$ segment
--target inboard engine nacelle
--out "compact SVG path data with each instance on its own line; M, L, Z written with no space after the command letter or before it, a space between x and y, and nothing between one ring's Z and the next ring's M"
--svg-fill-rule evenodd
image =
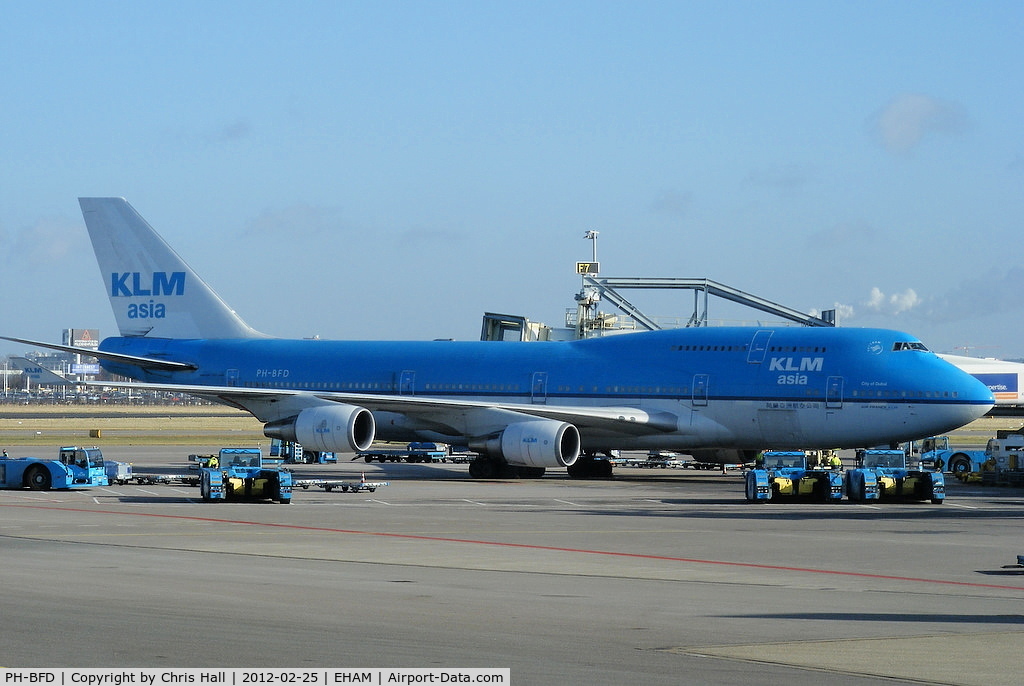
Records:
M360 452L370 447L375 435L375 421L369 410L356 406L340 404L303 409L297 416L288 419L267 423L264 428L264 433L267 437L300 443L304 449L325 452Z
M535 467L566 467L574 464L579 456L581 448L580 434L576 427L567 423L544 419L540 420L519 422L508 425L500 434L477 441L470 441L470 449L503 458L511 465Z

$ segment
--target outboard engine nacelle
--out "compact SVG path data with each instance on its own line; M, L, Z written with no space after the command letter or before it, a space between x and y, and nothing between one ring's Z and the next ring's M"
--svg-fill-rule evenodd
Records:
M339 405L321 406L304 409L295 417L268 423L264 426L264 434L268 437L299 443L306 450L325 452L358 452L366 450L372 444L375 434L375 421L370 411L362 407L340 404Z
M569 423L541 419L510 424L499 434L477 441L470 441L470 449L490 455L502 457L510 465L533 467L567 467L575 463L581 451L581 441L578 429Z

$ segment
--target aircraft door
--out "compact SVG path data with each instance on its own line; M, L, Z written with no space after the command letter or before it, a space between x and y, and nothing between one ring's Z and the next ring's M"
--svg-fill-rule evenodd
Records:
M548 376L547 372L534 372L531 387L531 402L534 404L546 404L547 398L547 380Z
M763 363L768 347L768 343L774 332L773 330L758 330L755 334L750 344L747 362L753 364L758 364Z
M415 371L411 370L403 370L400 375L399 388L399 395L415 395Z
M238 385L239 375L239 369L227 369L225 376L225 385L229 387L235 387Z
M843 392L844 378L837 376L831 376L827 378L826 399L826 409L838 409L843 407Z
M693 379L692 400L694 406L707 406L708 402L708 396L709 374L696 374Z

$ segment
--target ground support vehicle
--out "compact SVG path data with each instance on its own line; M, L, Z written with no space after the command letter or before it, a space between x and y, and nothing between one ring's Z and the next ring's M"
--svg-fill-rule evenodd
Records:
M941 472L907 468L906 452L899 450L862 450L857 453L857 467L847 472L845 482L847 496L852 501L897 499L914 500L929 500L935 504L941 504L945 497L944 477Z
M271 443L269 457L278 459L287 464L316 464L337 463L336 453L310 450L305 450L301 444L295 442L274 438Z
M977 479L983 485L1019 487L1024 487L1024 460L1015 455L1010 455L1008 461L1008 466L1002 467L999 463L995 463L991 460L985 463Z
M9 489L29 488L33 490L74 489L108 485L101 451L97 448L88 448L66 447L60 449L58 459L49 460L33 457L12 458L6 457L0 458L0 488Z
M378 482L366 481L364 474L359 481L328 480L322 479L309 479L295 480L292 486L306 489L313 487L318 487L330 492L336 489L346 492L374 492L377 488L390 485L389 482Z
M199 469L199 481L201 496L204 501L271 499L286 504L291 502L292 490L292 476L290 472L277 468L264 465L262 451L257 448L227 448L219 450L217 467L207 466Z
M196 472L184 474L156 474L134 473L132 479L136 483L141 485L170 484L179 483L190 486L198 486L200 481L200 475Z
M680 465L684 468L688 469L712 471L740 470L752 466L750 463L729 463L707 462L690 460L686 460Z
M643 468L680 468L684 467L685 463L677 458L660 458L656 457L642 460L626 460L624 466Z
M669 451L649 451L646 458L642 460L638 459L631 459L625 460L625 466L645 468L680 468L684 467L686 463L680 459L677 453Z
M441 461L456 464L467 464L476 459L477 455L467 451L450 449L447 457Z
M108 483L96 485L105 485L126 484L133 480L133 464L104 459L100 448L95 446L90 448L75 446L64 446L59 449L58 459L63 463L69 465L76 464L81 466L85 460L92 464L101 465Z
M1016 555L1017 564L1004 565L1003 568L1006 569L1019 569L1024 568L1024 555Z
M368 463L376 461L381 463L388 462L428 463L435 462L446 462L449 456L449 450L447 445L427 442L412 442L407 445L406 449L375 449L359 452L356 458L361 458Z
M942 469L960 477L967 474L1010 469L1010 461L1013 456L1019 465L1024 466L1024 434L1018 431L997 431L997 437L989 440L984 450L970 449L950 449L947 435L923 440L920 458L923 465L935 466L941 459ZM989 467L984 467L988 461Z
M764 453L763 465L747 472L745 476L745 496L749 502L767 502L774 499L787 498L804 498L822 502L840 502L843 496L843 476L840 470L808 469L804 452L787 452L774 451Z
M104 467L109 485L121 485L129 483L135 480L132 463L128 463L113 461L104 461Z

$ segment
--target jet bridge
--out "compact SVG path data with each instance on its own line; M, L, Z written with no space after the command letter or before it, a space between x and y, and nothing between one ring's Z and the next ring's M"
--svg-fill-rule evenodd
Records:
M682 327L708 327L711 297L723 299L799 325L819 327L836 326L836 310L825 310L820 317L810 315L718 282L706 278L640 277L600 277L584 273L582 289L574 296L578 307L566 311L565 329L553 328L517 315L484 313L481 340L508 341L569 340L637 330L658 330L666 328L619 292L627 290L693 290L693 310ZM600 312L598 306L602 300L617 308L624 316Z
M577 308L567 312L566 327L574 332L569 338L586 338L629 329L659 330L665 328L625 297L620 291L631 289L662 290L693 290L693 310L683 327L708 326L709 303L713 296L804 326L836 326L835 310L827 310L818 318L707 278L601 277L584 273L582 287L575 297ZM625 325L615 317L598 311L598 305L603 299L628 317L629 324Z
M576 326L578 332L586 332L591 322L596 319L596 302L600 299L606 300L648 331L663 328L623 296L618 290L632 289L693 290L693 310L685 327L708 326L709 298L714 296L791 321L804 326L835 326L835 310L824 311L823 317L815 317L706 278L597 277L583 274L583 288L576 298L581 305ZM599 298L592 297L593 293L599 294Z

